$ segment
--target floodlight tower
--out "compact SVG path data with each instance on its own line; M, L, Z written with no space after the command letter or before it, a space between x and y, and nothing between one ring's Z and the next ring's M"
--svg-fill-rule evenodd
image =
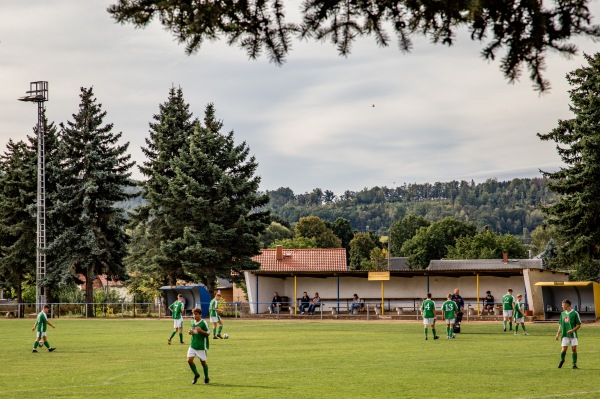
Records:
M37 312L40 312L46 302L46 289L43 285L46 273L46 217L45 200L46 196L45 187L45 131L44 114L45 108L44 104L48 99L48 81L30 82L30 89L25 96L18 99L21 101L38 103L38 118L37 125L38 141L37 162L38 166L37 175L37 228L36 269L36 306Z

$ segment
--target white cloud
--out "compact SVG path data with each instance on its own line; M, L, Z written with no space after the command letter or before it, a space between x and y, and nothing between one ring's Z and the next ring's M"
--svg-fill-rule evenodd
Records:
M365 187L420 182L539 176L538 168L553 170L561 164L553 144L539 141L535 133L550 131L560 118L570 118L565 74L583 64L581 55L570 61L555 54L548 54L546 75L553 87L550 93L539 97L524 74L520 82L509 85L499 70L498 62L487 63L479 57L481 46L461 33L452 49L433 45L418 37L411 54L402 54L393 41L389 48L379 48L371 37L357 41L349 58L340 57L330 43L295 42L286 63L280 67L270 64L265 56L253 62L238 47L227 47L224 42L204 43L198 55L186 56L183 48L157 22L144 30L115 23L105 10L114 0L88 2L28 0L3 0L0 23L0 152L8 141L24 139L36 122L35 107L15 101L27 90L31 80L49 80L48 118L63 123L77 111L80 87L94 86L95 95L108 113L107 118L130 144L130 151L139 164L143 161L141 150L149 125L172 85L181 86L193 113L201 118L206 104L213 101L227 131L234 130L238 141L246 141L259 163L263 189L289 187L298 193L318 187L341 194L345 190L359 190ZM595 51L592 41L579 39L582 50ZM600 6L593 4L594 14L600 14Z

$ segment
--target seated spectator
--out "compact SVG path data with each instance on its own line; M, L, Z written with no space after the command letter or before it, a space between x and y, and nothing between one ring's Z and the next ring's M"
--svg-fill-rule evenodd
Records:
M306 291L305 293L304 291L303 296L300 301L300 305L299 310L300 310L300 314L304 314L307 307L309 307L310 302L311 300L308 295Z
M271 303L270 308L271 313L278 313L279 311L279 306L280 308L282 302L282 298L279 296L278 292L275 292Z
M357 294L355 293L353 296L353 300L351 304L350 305L350 314L354 314L354 310L356 309L358 311L363 305L363 304Z
M314 315L315 309L316 307L320 307L321 303L321 300L319 296L318 292L316 292L314 297L313 297L309 306L308 309L309 314Z
M489 315L494 313L494 304L495 300L493 295L491 295L491 291L486 291L486 296L483 301L483 306L482 313L486 311L487 311Z

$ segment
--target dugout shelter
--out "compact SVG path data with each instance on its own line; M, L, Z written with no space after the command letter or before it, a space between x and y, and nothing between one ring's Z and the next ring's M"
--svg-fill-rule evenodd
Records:
M183 294L184 304L184 315L191 315L191 310L198 305L202 310L202 318L208 317L209 313L209 305L212 298L211 298L210 294L204 285L198 284L199 285L187 286L164 286L159 288L159 290L164 292L166 304L166 309L167 315L170 315L170 311L168 308L172 303L176 301L179 294Z
M598 306L600 303L600 286L597 282L585 281L563 281L555 281L551 282L539 282L534 285L541 288L542 292L544 315L544 320L558 320L562 311L562 301L566 299L570 300L573 308L578 311L582 320L595 320L600 318L600 313Z

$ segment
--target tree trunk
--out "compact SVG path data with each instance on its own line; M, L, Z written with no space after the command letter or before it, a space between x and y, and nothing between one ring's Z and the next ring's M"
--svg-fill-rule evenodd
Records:
M16 297L18 305L18 313L19 313L18 317L20 318L24 318L24 314L25 314L24 310L22 294L22 275L19 274L18 278L18 282L15 286L16 290Z
M95 277L93 274L91 266L88 266L86 273L85 295L86 307L86 312L88 317L94 317L93 308L93 282Z
M215 281L212 279L208 278L205 276L201 278L201 281L205 286L207 290L211 296L213 299L216 292Z

